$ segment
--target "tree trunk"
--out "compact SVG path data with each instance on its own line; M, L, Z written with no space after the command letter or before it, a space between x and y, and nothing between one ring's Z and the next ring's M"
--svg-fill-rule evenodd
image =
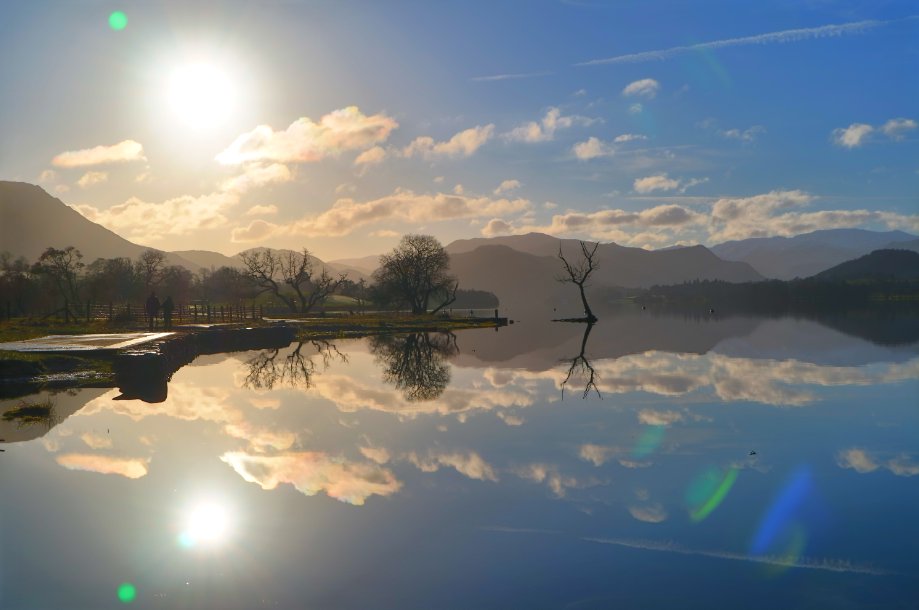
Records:
M583 283L577 283L584 310L586 320L592 324L598 320L594 315L591 310L588 304L586 297Z

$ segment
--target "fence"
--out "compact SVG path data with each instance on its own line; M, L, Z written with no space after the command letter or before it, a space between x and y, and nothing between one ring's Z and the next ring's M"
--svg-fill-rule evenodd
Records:
M93 303L71 304L65 301L64 306L49 313L42 312L37 317L46 318L57 317L69 322L114 321L119 322L143 322L148 325L149 320L143 304L127 303ZM265 313L261 305L229 304L192 303L187 305L178 303L172 313L172 324L179 324L233 322L261 319ZM4 312L6 319L11 319L13 315L12 303L6 302ZM163 320L163 312L161 308L156 318Z

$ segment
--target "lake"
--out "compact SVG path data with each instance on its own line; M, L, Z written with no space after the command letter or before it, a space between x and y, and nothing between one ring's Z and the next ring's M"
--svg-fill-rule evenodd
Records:
M842 314L826 319L729 317L625 310L604 315L596 326L522 321L506 328L294 344L284 349L203 356L173 374L165 401L153 404L120 398L118 389L82 389L28 398L54 401L52 420L29 424L0 422L5 452L0 455L0 607L18 608L770 608L916 608L919 593L919 334L915 317ZM22 403L17 399L0 402L2 412Z

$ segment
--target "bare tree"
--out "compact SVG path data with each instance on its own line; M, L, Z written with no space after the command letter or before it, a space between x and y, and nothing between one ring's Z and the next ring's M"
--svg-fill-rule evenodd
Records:
M150 289L158 284L162 278L162 271L165 265L166 256L164 252L147 248L139 257L135 265L137 275L141 278L144 283L145 290L149 291Z
M404 235L397 247L391 253L380 257L380 266L373 275L379 293L391 302L409 305L413 314L425 314L432 304L441 301L430 313L435 313L455 301L458 283L455 277L449 275L449 256L437 239L427 235Z
M260 293L269 292L286 304L292 312L307 313L334 293L346 278L346 273L333 278L324 267L320 274L314 277L314 265L309 252L305 247L300 254L290 251L281 253L268 249L248 251L241 255L248 276L258 287Z
M62 250L50 247L45 250L33 267L33 272L49 277L56 287L61 297L67 302L68 306L76 306L80 304L78 280L80 274L85 265L82 261L82 253L71 245Z
M565 257L559 245L558 257L563 263L566 274L557 280L564 283L573 283L578 287L584 310L585 318L581 321L592 324L598 320L593 313L586 298L585 287L590 275L598 266L594 259L599 243L595 243L590 249L585 242L580 241L581 257L575 262L569 262Z
M312 357L319 356L322 361L322 370L327 370L336 359L344 363L348 362L347 356L339 351L334 343L324 340L311 340L310 343L315 351L312 355L301 353L306 342L300 341L295 348L280 361L276 361L280 351L277 348L260 352L246 362L249 369L244 385L251 388L271 389L279 385L286 385L293 387L308 388L312 387L312 379L318 368Z

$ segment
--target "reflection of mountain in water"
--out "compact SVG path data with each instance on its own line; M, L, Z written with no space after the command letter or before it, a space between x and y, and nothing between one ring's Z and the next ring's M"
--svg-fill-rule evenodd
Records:
M453 333L415 333L404 335L381 335L370 338L371 350L383 368L383 378L402 392L406 400L413 401L433 400L441 395L450 382L450 371L447 360L458 353L456 337Z

